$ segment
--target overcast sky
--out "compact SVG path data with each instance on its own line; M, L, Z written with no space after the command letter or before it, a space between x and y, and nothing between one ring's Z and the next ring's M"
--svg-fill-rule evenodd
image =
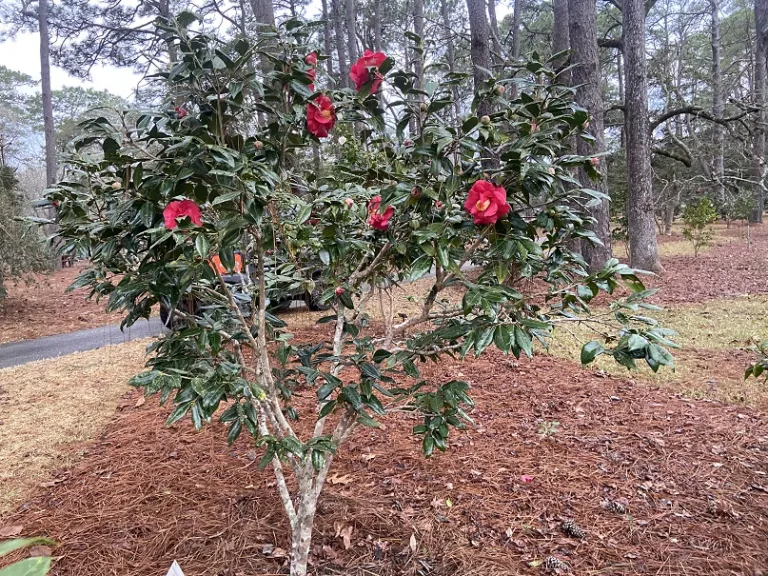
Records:
M92 71L92 82L84 82L69 75L62 69L52 66L51 75L52 87L56 89L66 86L76 86L81 85L106 90L123 97L130 97L135 89L140 77L129 70L112 67L95 67ZM26 73L39 81L40 75L39 36L35 33L20 34L12 41L0 43L0 64L12 69Z
M131 97L141 77L128 69L109 66L100 66L92 68L91 81L83 81L69 75L62 69L52 66L52 87L56 89L66 86L82 86L105 90L117 95L127 98ZM0 43L0 64L12 69L26 73L39 81L40 77L39 42L39 36L35 33L18 34L16 39ZM510 11L506 1L497 2L497 12L499 20ZM312 12L312 5L319 2L314 1L309 5Z

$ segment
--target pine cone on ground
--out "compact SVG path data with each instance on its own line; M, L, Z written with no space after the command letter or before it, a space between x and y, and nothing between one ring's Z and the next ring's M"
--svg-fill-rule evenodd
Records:
M610 512L618 514L625 514L627 511L627 506L623 502L616 500L608 500L603 503L603 508Z
M563 533L568 536L579 539L585 538L586 534L577 524L574 520L570 519L566 519L561 523L560 528Z
M548 556L544 561L542 565L543 569L548 573L553 574L564 574L570 572L570 566L566 563L553 556Z

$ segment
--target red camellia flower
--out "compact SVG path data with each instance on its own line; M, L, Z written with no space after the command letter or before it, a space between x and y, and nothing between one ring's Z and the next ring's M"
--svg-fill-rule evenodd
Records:
M317 63L317 53L313 51L313 52L309 53L305 58L305 62L311 66L315 66Z
M388 230L389 222L394 213L394 209L391 205L387 207L383 214L380 212L381 196L377 195L370 200L368 207L368 212L369 216L367 223L373 228L379 230Z
M350 77L355 83L356 90L360 90L365 85L373 79L373 83L371 89L371 93L376 93L383 79L378 69L387 57L384 53L380 52L375 53L367 49L363 55L350 68ZM373 77L368 69L374 67L377 69Z
M335 293L338 297L339 296L343 295L345 291L344 288L339 286L335 289Z
M320 95L307 105L307 129L314 135L319 138L327 137L329 132L333 127L336 120L335 109L329 97L325 95Z
M188 112L185 108L181 107L176 107L175 110L178 118L181 119L187 116Z
M464 207L474 218L474 224L479 225L494 224L500 218L506 215L510 210L510 206L507 202L506 191L503 187L496 186L492 183L484 180L479 180L472 185Z
M166 227L170 230L176 228L178 224L177 219L183 217L187 217L195 224L199 226L202 225L201 212L200 208L192 200L184 200L180 201L173 201L169 203L163 211L164 222Z

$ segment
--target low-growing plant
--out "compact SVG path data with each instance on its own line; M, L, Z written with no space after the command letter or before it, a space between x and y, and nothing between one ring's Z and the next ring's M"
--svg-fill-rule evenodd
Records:
M0 569L0 576L44 576L48 574L51 568L52 560L51 556L33 556L17 561ZM45 538L37 537L25 538L12 539L0 542L0 558L21 549L33 546L54 546L55 542Z
M125 311L124 326L148 316L158 303L176 314L177 328L150 346L149 370L133 378L133 384L174 404L167 424L189 417L197 429L216 418L225 424L230 444L244 434L264 450L260 465L272 467L291 531L290 575L306 575L316 507L338 447L360 427L375 427L390 410L409 410L424 416L414 430L426 455L447 449L450 430L470 423L471 384L452 377L440 382L422 377L421 364L450 357L481 356L492 346L505 354L532 356L557 326L579 323L620 330L584 347L583 362L605 353L630 368L639 360L654 368L672 364L667 333L642 312L648 292L633 270L611 259L600 272L589 274L582 258L567 248L574 238L596 243L587 211L603 197L580 186L571 174L579 166L598 177L591 158L570 154L573 138L584 138L588 114L573 102L573 88L557 85L557 74L534 54L527 78L490 79L479 88L471 112L457 125L453 117L453 86L465 77L438 73L420 90L411 72L395 70L392 58L368 52L352 67L353 90L317 90L316 53L307 48L313 28L292 19L254 45L243 39L227 43L186 28L195 18L187 12L161 29L180 56L175 68L164 74L173 97L163 109L124 114L121 124L99 118L88 121L51 199L61 203L57 221L65 250L89 255L90 265L75 283L108 300L108 309ZM269 295L321 288L328 311L311 334L295 339L286 320L271 313ZM390 308L382 323L374 323L368 307L377 291L425 279L417 313L398 318ZM333 133L337 124L345 124L357 154L333 153L333 169L313 170L309 149ZM591 317L588 304L600 293L612 294L621 285L632 295L606 316ZM519 271L533 291L504 284L510 268ZM234 286L221 271L239 270L242 281ZM479 103L490 102L493 113L477 116ZM512 100L506 87L515 82L521 90ZM480 269L467 270L468 262L483 263ZM462 295L458 301L444 296L449 291ZM270 66L252 66L255 58Z
M686 207L683 214L684 225L683 232L683 236L693 244L694 252L694 256L697 257L700 250L711 245L714 233L710 225L716 221L718 216L714 206L710 200L704 197L690 203Z

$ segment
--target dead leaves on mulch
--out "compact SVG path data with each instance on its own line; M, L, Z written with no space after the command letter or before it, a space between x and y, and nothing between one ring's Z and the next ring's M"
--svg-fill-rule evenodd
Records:
M361 429L338 455L318 512L312 559L317 574L470 576L540 574L557 559L570 567L573 574L748 574L768 568L768 428L761 414L678 398L612 377L598 377L553 357L512 364L496 353L467 367L446 363L425 368L427 377L448 379L460 371L471 374L477 407L472 416L478 425L454 436L451 451L425 461L409 431L415 421L407 415L391 416L384 430ZM187 423L168 429L162 424L166 410L149 401L140 410L128 407L65 480L25 506L5 523L24 526L23 534L45 534L59 541L56 575L105 574L142 576L163 573L175 558L188 574L215 576L278 573L286 562L288 531L270 473L257 471L252 446L244 439L227 448L221 427L215 425L198 434ZM585 536L579 539L562 531L566 521L575 523ZM542 422L560 422L554 434L541 436Z

